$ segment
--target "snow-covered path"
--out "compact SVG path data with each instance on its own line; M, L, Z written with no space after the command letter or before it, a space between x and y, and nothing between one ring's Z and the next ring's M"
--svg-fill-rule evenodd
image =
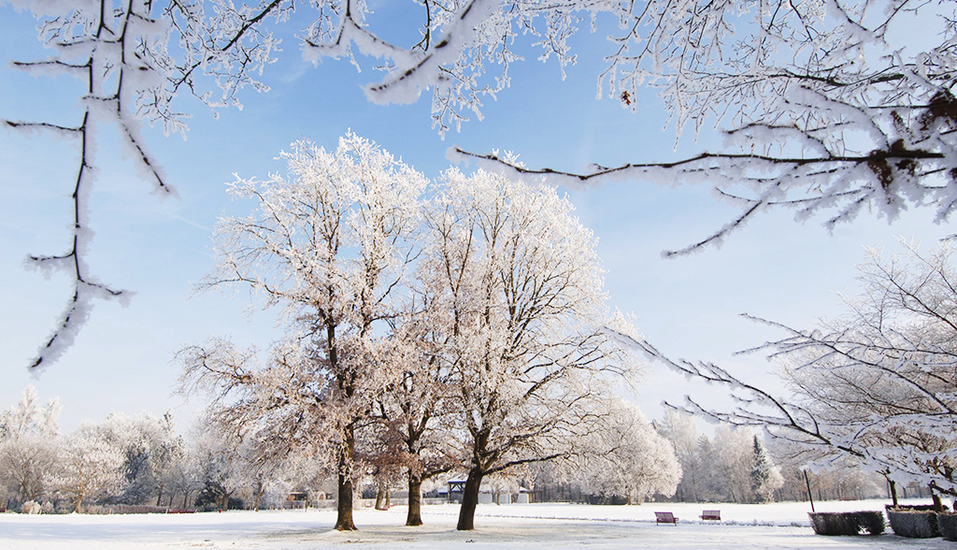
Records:
M332 531L335 517L332 510L269 512L231 512L219 514L82 516L0 514L0 548L22 550L144 550L190 548L217 548L239 550L294 550L359 547L370 550L402 549L441 550L500 550L507 547L524 550L554 550L584 548L591 550L628 549L683 549L752 550L791 549L832 550L957 549L957 544L940 539L918 540L886 535L875 537L817 537L807 525L807 504L786 503L756 506L738 505L645 504L640 506L587 506L544 504L539 505L479 506L475 532L455 532L456 506L430 506L422 510L426 526L418 528L403 527L405 508L396 507L384 513L365 509L355 511L359 532L343 533ZM818 511L883 508L883 501L819 503ZM655 525L654 510L669 510L682 519L677 526ZM722 522L704 522L695 519L704 507L722 509Z

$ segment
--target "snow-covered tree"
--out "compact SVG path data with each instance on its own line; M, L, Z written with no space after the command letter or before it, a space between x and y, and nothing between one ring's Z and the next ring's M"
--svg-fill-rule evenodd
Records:
M677 498L683 502L700 502L702 474L709 457L703 456L699 452L701 436L692 416L670 408L665 411L665 418L656 424L659 433L671 443L682 471L682 477L676 489Z
M442 355L443 333L433 319L434 314L443 315L433 301L436 295L412 290L413 298L406 304L404 314L397 319L389 338L389 349L384 360L393 364L389 369L396 373L396 378L377 399L375 434L378 440L377 470L383 473L397 466L405 469L408 494L406 526L422 525L421 510L422 484L435 476L450 471L457 463L454 427L456 405L453 397L449 371Z
M715 430L713 441L715 452L716 471L720 482L720 490L729 501L738 503L751 502L751 476L753 454L752 437L748 430L732 429L727 425L719 425Z
M13 485L11 492L21 501L38 500L52 489L51 482L57 464L59 448L58 433L58 419L60 411L58 400L54 399L42 406L37 392L33 386L27 386L22 392L20 402L0 413L0 490L6 491L9 485Z
M753 438L753 451L751 459L750 485L752 501L756 503L765 503L773 501L775 491L783 486L783 478L778 467L773 462L760 440L756 434Z
M123 467L124 487L116 497L117 502L129 504L145 504L151 502L159 505L164 495L167 475L183 457L185 453L185 443L182 438L175 434L171 416L167 414L162 417L145 414L132 417L114 413L108 416L101 425L104 436L123 454Z
M61 452L60 468L57 474L57 485L60 493L73 501L75 512L80 513L85 501L108 495L120 488L124 480L123 472L124 458L122 450L112 442L101 425L86 423L67 437Z
M682 474L682 467L670 442L655 431L636 405L621 400L611 400L608 413L600 426L587 441L588 450L582 454L579 462L581 472L586 473L585 486L606 495L623 497L630 503L640 503L648 496L659 494L665 497L674 495Z
M722 474L723 469L720 462L717 448L713 440L705 435L701 435L698 440L697 451L700 458L700 467L696 472L698 487L698 497L703 501L730 501L731 499L726 489L725 478Z
M168 498L169 506L177 505L185 509L190 505L190 496L201 489L203 483L200 477L199 468L196 455L188 444L183 455L179 460L174 462L164 476L164 484Z
M231 498L240 491L247 481L241 460L239 448L241 444L240 440L213 419L200 417L193 434L194 443L191 452L195 463L196 473L201 487L196 499L197 505L215 506L222 510L228 510Z
M766 426L773 434L806 445L815 452L808 458L819 462L847 455L894 481L919 484L947 494L957 494L954 476L956 440L953 431L957 379L954 375L957 301L957 280L951 262L952 247L945 244L930 253L922 253L916 245L906 245L902 255L885 258L880 250L870 250L870 259L860 267L861 297L846 300L847 314L809 331L771 322L788 336L755 349L785 363L785 378L791 385L793 396L776 395L750 384L713 363L672 362L646 342L640 344L649 354L688 374L723 385L739 397L740 407L732 411L709 410L690 401L692 410L730 423Z
M632 372L636 365L602 327L614 321L604 305L601 270L592 234L572 215L572 206L551 188L516 182L480 170L470 177L452 169L445 174L444 194L437 198L429 216L430 236L423 267L429 278L426 285L441 299L433 302L437 325L445 332L443 349L461 414L462 446L468 472L458 524L460 530L472 530L479 489L485 476L537 461L568 455L596 416L611 389L602 382L615 375ZM626 321L618 319L622 331L632 330Z
M416 253L413 236L419 228L420 198L426 183L425 178L369 141L350 133L341 139L336 150L329 151L301 141L282 157L288 162L288 178L275 174L268 181L238 180L229 187L237 197L255 200L257 210L247 218L222 218L216 236L217 269L205 280L204 287L246 286L264 298L264 307L279 307L290 338L275 349L269 365L257 369L246 363L247 355L234 353L221 343L208 349L198 346L182 351L187 381L214 390L221 398L233 391L240 403L220 402L234 427L270 430L282 425L290 442L325 449L333 455L339 481L337 530L355 530L352 515L356 430L369 419L371 403L392 380L388 362L382 359L386 346L377 330L397 311L398 290ZM269 417L269 426L256 420Z

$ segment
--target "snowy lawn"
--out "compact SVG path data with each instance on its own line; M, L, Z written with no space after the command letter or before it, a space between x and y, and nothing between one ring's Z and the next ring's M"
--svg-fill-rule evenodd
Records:
M395 507L385 512L364 509L355 511L359 532L342 533L331 531L336 516L332 510L241 512L199 514L86 516L0 514L0 548L22 550L59 550L191 548L261 549L265 550L350 548L357 544L368 550L401 549L469 550L515 548L526 550L551 550L587 547L594 550L626 548L747 550L770 549L856 549L879 550L904 549L956 549L957 543L934 539L906 539L888 534L876 537L826 537L814 535L808 524L806 502L762 505L740 505L664 504L633 506L595 506L544 504L522 505L479 505L475 532L455 532L457 506L429 506L423 508L424 527L404 528L405 507ZM817 511L882 510L885 501L817 503ZM678 525L656 525L653 511L671 511L680 519ZM722 522L706 522L696 519L703 509L721 509Z

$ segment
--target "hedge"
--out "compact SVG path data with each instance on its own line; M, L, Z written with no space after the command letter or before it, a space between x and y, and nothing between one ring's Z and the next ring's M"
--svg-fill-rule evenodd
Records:
M900 510L888 510L888 517L891 526L895 534L903 537L914 538L928 538L940 536L940 532L938 528L937 514L935 512Z
M953 513L941 513L937 515L938 528L941 534L946 540L957 541L957 514Z
M884 515L879 511L858 511L854 512L831 513L827 512L809 514L814 532L819 535L836 536L853 536L865 533L872 535L878 535L883 533L885 528Z

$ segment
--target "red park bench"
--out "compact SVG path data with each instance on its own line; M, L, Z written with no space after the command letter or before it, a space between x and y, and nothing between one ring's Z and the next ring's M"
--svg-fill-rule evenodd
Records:
M720 513L720 510L703 510L703 511L700 517L703 520L721 521Z
M656 518L656 524L666 523L677 524L678 518L674 517L673 512L655 512Z

